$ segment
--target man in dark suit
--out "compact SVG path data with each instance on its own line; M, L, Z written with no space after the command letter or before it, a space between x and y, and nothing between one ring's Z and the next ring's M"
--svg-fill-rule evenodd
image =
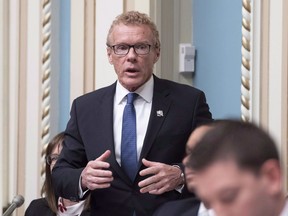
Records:
M185 153L185 145L189 135L197 125L207 121L211 121L211 115L203 92L192 87L161 79L153 75L153 66L158 61L160 54L160 47L159 34L155 25L147 15L132 11L120 15L113 21L107 37L107 51L109 62L113 65L118 77L117 82L109 86L77 98L73 103L71 110L71 117L67 125L65 142L64 147L53 171L53 179L55 190L61 196L74 200L85 199L86 195L91 193L91 215L132 216L132 215L143 216L152 215L156 207L168 201L181 198L181 191L184 181L181 161ZM130 107L129 116L127 117L126 107Z

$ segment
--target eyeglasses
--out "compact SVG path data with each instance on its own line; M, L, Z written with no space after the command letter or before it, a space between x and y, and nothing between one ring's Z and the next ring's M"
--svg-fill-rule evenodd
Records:
M108 47L111 47L116 55L120 55L124 56L128 54L130 50L131 46L133 48L135 53L138 55L147 55L150 51L151 46L152 45L143 43L140 43L132 45L124 44L119 44L111 46L108 45Z
M54 163L58 160L59 156L59 154L49 154L51 155L47 155L45 158L47 164L50 165L53 163Z

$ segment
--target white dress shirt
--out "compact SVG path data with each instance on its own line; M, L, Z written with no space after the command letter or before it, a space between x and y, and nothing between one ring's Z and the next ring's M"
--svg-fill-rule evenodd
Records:
M135 92L139 95L134 101L134 105L136 113L137 148L137 160L139 160L140 155L142 148L148 125L150 115L151 111L153 94L154 80L152 75L151 77L145 84L138 88ZM121 146L122 124L123 113L127 100L126 95L130 92L126 89L117 81L115 94L114 98L113 117L114 146L115 152L115 156L117 161L121 166Z
M215 216L215 214L213 210L211 209L207 209L204 205L202 201L200 204L200 206L198 212L198 216Z
M286 199L285 205L282 211L279 216L288 216L288 200Z

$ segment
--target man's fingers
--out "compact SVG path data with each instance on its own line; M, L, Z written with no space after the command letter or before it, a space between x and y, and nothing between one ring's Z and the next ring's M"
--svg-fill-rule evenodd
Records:
M107 183L103 184L93 184L92 183L91 188L87 188L90 190L101 189L108 188L112 185L110 183Z
M88 183L93 184L99 185L102 184L111 183L113 181L113 177L111 176L109 177L96 177L88 178L87 181Z
M166 188L163 187L163 188L150 191L149 190L149 194L157 195L164 194L162 193L166 192Z
M88 179L86 185L87 183L87 188L90 190L100 189L107 188L111 186L111 182L113 181L113 177L108 177L110 178L105 177L105 178L100 177L96 177L94 178Z
M141 170L139 174L142 176L150 175L154 175L158 173L159 172L160 164L161 163L149 161L145 159L142 159L142 163L148 168Z
M85 175L93 177L110 177L112 176L112 172L110 170L98 169L88 169L85 174Z
M179 180L180 176L179 172L179 168L169 165L158 162L149 161L143 158L142 162L147 168L140 171L140 175L143 176L147 176L147 178L138 183L139 188L140 186L140 192L142 193L159 194L175 189L179 184Z
M152 191L156 191L160 189L161 187L162 189L162 183L158 182L156 183L154 183L140 189L141 194L142 193L146 193L148 192L150 193Z
M106 161L109 157L111 155L111 151L110 150L106 150L102 155L95 159L95 161Z
M158 176L153 175L153 176L147 178L143 180L138 183L138 186L142 188L155 183L159 181L157 177Z
M92 170L97 169L107 169L111 166L110 165L108 162L98 161L95 160L93 161L88 162L87 167L94 169Z
M87 170L83 170L83 171L81 175L82 176L81 180L81 184L82 188L87 188L91 190L97 189L110 187L111 183L113 180L113 176L111 171L110 170L98 169L94 169L88 168ZM106 163L108 162L94 161L92 162L97 163Z
M144 169L139 172L140 175L143 176L150 175L154 175L158 173L159 171L157 167L151 167Z
M111 183L113 180L113 176L112 171L106 169L110 168L110 164L106 161L109 157L111 155L111 151L110 150L106 150L103 154L94 160L93 161L89 161L84 170L82 171L81 176L81 184L82 188L87 188L91 190L110 187Z
M143 157L142 162L146 167L150 167L158 165L159 163L147 160L144 158Z
M93 161L88 162L87 167L90 167L94 169L108 169L110 166L111 165L107 162L106 161L109 157L111 155L111 151L110 150L106 150L104 153Z

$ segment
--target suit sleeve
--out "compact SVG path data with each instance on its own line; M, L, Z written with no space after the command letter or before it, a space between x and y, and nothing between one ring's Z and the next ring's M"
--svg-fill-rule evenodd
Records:
M81 173L87 163L87 159L83 142L81 138L80 132L78 128L77 115L77 101L74 101L71 110L70 115L70 119L67 125L65 132L65 137L62 150L60 156L55 165L52 172L52 179L55 192L57 195L73 201L79 201L79 181Z
M198 98L196 102L196 106L194 114L194 124L195 124L193 128L195 128L203 124L211 122L213 119L212 120L212 115L210 111L209 110L209 106L206 101L206 97L204 93L204 92L201 91Z
M192 131L197 127L203 124L213 121L211 112L209 110L209 106L206 101L206 98L204 92L200 91L197 95L197 99L195 101L195 106L193 115L192 130ZM195 194L191 192L188 191L186 184L185 184L183 189L182 190L182 196L183 198L188 197L195 196ZM181 169L184 174L184 165L181 163L176 164L181 168Z

